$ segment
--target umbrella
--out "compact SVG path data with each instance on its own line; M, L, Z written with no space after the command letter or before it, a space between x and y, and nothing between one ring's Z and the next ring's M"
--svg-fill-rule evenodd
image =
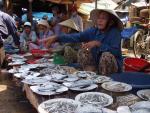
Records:
M63 4L72 4L73 2L76 3L91 3L95 1L96 0L46 0L54 3Z
M91 10L95 9L95 5L96 5L96 8L107 9L112 9L112 10L116 8L118 5L119 4L117 4L111 0L98 0L100 1L97 0L96 3L95 2L91 3L82 3L79 8L78 11L79 12L86 15L90 15L88 14L92 11Z

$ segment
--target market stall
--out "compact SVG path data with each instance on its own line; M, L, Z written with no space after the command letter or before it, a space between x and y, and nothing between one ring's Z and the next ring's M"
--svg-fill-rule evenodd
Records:
M12 55L9 57L11 62L7 65L14 67L7 72L12 73L12 74L16 81L22 84L23 91L25 92L27 98L30 102L36 109L40 113L49 113L47 112L55 113L56 111L60 113L63 110L65 110L65 113L70 113L69 111L70 109L82 111L97 110L101 113L99 110L105 111L107 113L116 113L124 106L128 107L131 113L136 113L136 109L131 109L136 103L140 104L146 103L146 110L140 107L138 110L142 110L147 113L149 112L149 102L144 100L150 100L150 89L144 90L138 90L138 92L134 92L133 85L120 81L121 82L115 81L111 78L107 76L97 75L96 73L87 71L79 71L74 68L66 66L58 65L53 64L51 58L44 54L48 60L44 59L39 59L33 63L27 64L28 58L32 59L31 54L30 53L22 55ZM74 108L70 108L71 105ZM60 104L65 103L67 104ZM146 87L149 88L149 86ZM124 107L123 108L125 111Z

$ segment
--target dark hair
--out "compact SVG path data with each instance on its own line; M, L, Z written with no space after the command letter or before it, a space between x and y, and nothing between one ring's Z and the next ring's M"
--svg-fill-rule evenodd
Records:
M27 25L24 25L24 28L26 28L26 27L31 29L31 26Z
M52 9L53 10L57 11L57 13L60 13L60 10L58 6L53 6Z
M46 15L45 15L41 18L44 20L45 20L49 17Z
M74 29L71 28L70 33L78 33L78 31Z
M110 17L109 15L109 20L110 20L108 24L109 24L109 27L117 26L118 22L117 24L118 20L117 22L116 17L110 14L109 13Z

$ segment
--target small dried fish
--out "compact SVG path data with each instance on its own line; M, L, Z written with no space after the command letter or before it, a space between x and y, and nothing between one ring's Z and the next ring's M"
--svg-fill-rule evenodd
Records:
M57 101L56 102L48 103L43 104L45 105L45 108L44 109L50 113L74 113L74 112L78 106L79 105L76 105L72 103Z
M145 94L141 94L142 98L145 100L150 100L150 97Z

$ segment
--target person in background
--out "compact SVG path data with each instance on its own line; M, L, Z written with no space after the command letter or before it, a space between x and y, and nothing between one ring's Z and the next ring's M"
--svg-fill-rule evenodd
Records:
M19 38L20 36L23 31L22 23L20 18L16 16L14 20L15 20L16 25L17 29L17 34Z
M19 51L18 47L15 46L14 41L12 35L10 35L7 37L8 38L3 41L4 48L6 53L10 54L14 54L19 52Z
M83 31L83 22L82 17L78 14L76 5L74 3L71 9L71 19L73 19L79 30L79 31Z
M122 63L121 43L121 31L123 28L123 24L116 13L114 11L106 9L93 9L90 14L90 18L95 25L95 26L92 27L82 32L76 33L71 34L57 35L50 37L49 38L47 41L47 46L48 46L55 42L75 43L83 42L82 47L79 51L78 54L78 63L82 66L83 70L94 71L99 72L99 74L106 75L108 75L114 73L120 72L122 71L123 61Z
M45 44L46 39L51 36L54 35L53 31L52 31L50 26L46 20L40 20L38 23L37 27L38 31L38 37L37 44L32 44L32 49L46 49ZM49 47L53 47L52 48L56 46L54 43L52 46Z
M36 43L37 39L37 36L34 30L33 32L31 29L31 23L29 22L25 22L24 25L24 29L20 36L20 48L21 52L27 52L27 51L32 49L32 44Z
M59 24L57 23L61 22L61 18L60 14L61 14L59 7L55 6L51 8L53 9L52 10L53 16L50 21L50 22L52 26L52 28L54 32L54 34L59 35L61 31L61 28Z
M9 35L12 35L14 42L16 46L19 46L19 39L17 35L17 31L16 33L17 30L16 25L14 20L11 16L4 12L3 11L3 1L1 0L0 3L0 17L5 25L6 25L7 30ZM6 37L2 37L5 38L7 38L8 34Z
M4 5L3 0L0 0L0 70L1 72L1 67L2 67L5 60L5 51L3 45L4 38L5 39L10 35L14 36L13 37L13 39L15 43L15 45L19 45L19 38L17 38L16 31L16 27L14 19L9 15L7 13L3 12Z
M149 24L149 18L148 20L149 16L149 0L128 0L125 2L127 3L123 5L127 6L132 5L134 6L138 9L136 13L137 13L138 18L136 17L135 19L133 16L133 20L131 17L130 21L133 22L139 22L139 23L144 25L142 26L147 26L148 22Z
M63 45L64 47L64 57L67 64L76 63L77 63L77 53L80 47L80 43L67 43ZM62 22L59 23L60 26L61 24L61 30L62 34L77 33L79 32L79 30L77 26L73 20L71 19L67 19L69 20L66 20Z
M44 20L48 21L48 17L49 16L45 15L41 18Z
M150 18L150 1L149 0L145 0L145 1L147 5L147 7L140 11L141 18L142 17L144 17L148 19L148 22L150 22L150 19L147 18Z

